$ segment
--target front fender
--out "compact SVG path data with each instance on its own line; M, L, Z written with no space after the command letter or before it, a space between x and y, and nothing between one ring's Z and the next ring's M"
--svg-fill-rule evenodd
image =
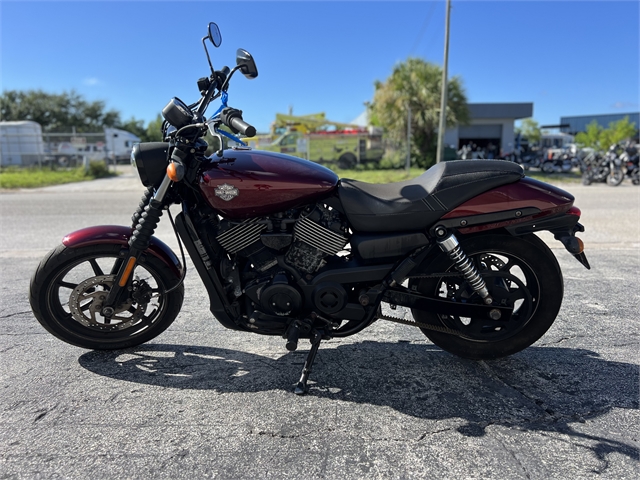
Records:
M77 248L94 245L103 244L117 244L128 248L128 243L133 231L131 227L111 225L89 227L67 234L63 239L62 243L69 248ZM184 268L175 253L163 242L152 235L149 247L145 252L154 256L163 262L169 267L176 277L181 278L184 272Z

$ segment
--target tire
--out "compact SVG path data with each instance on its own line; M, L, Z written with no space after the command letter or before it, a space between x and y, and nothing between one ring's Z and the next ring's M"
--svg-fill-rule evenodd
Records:
M551 162L546 162L542 164L541 169L543 172L548 173L553 173L555 169L554 164Z
M356 166L357 162L356 158L353 154L349 153L344 153L346 154L341 155L338 161L338 167L341 169L352 169Z
M121 262L120 253L122 249L120 245L103 244L77 248L68 248L62 245L51 251L40 263L31 279L29 299L34 315L46 330L58 338L70 344L89 349L120 349L135 346L150 340L164 331L175 319L181 308L184 291L182 285L167 293L163 293L175 285L178 280L173 272L159 259L151 255L142 255L138 260L132 276L133 296L116 308L116 313L110 321L100 315L98 302L106 296Z
M618 168L614 168L609 174L606 178L607 184L611 186L617 186L621 184L624 179L624 172L620 169Z
M555 257L546 244L533 234L519 237L494 234L473 237L460 242L463 250L480 272L494 301L515 307L510 321L504 322L473 318L469 319L412 309L413 317L420 322L437 323L460 332L464 336L458 336L426 329L421 330L435 344L446 351L461 357L479 360L500 358L521 351L535 342L550 328L559 311L563 296L563 280L561 270ZM410 280L410 287L425 295L467 302L482 303L480 296L472 290L462 276L418 279ZM428 272L455 272L453 265L447 254L440 254L428 268Z

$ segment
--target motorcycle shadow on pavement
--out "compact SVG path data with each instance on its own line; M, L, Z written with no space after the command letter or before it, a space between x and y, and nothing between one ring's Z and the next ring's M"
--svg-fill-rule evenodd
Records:
M637 410L639 406L637 393L640 375L638 365L606 360L590 350L553 347L531 347L511 357L490 361L472 361L455 357L430 344L401 342L397 343L364 341L360 343L338 345L327 343L320 349L310 380L309 396L389 407L401 413L424 419L440 420L457 418L467 422L456 429L463 436L483 436L488 425L500 425L526 431L545 431L562 433L582 442L605 464L607 455L613 451L638 460L638 450L629 444L580 432L572 424L582 423L608 413L613 409ZM82 367L97 374L125 381L177 389L212 390L221 393L245 392L290 391L298 378L307 352L303 349L275 359L257 354L221 348L159 344L148 344L113 352L93 351L80 356L79 362ZM291 402L300 401L291 392Z

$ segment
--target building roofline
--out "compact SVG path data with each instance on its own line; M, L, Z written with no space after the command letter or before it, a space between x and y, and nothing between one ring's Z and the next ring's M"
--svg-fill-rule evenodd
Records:
M505 118L518 119L531 117L533 114L533 102L516 102L486 103L468 103L470 117L473 119L492 119Z

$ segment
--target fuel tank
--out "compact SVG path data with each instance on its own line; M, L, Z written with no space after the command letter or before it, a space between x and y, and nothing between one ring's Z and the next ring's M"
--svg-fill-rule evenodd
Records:
M226 149L222 158L211 156L212 162L205 166L199 182L199 187L208 204L225 217L239 219L271 214L316 201L329 195L337 188L338 176L327 168L307 160L278 153L255 150Z

